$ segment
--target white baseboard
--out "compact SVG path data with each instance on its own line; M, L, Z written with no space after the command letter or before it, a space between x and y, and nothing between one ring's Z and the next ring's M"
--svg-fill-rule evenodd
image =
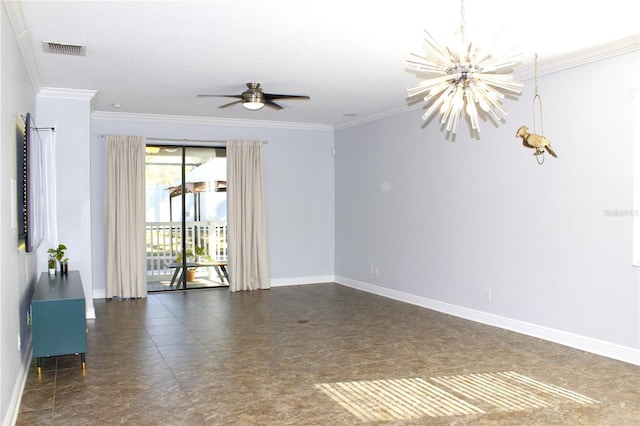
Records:
M636 365L640 365L640 350L592 338L496 315L402 292L342 277L335 277L335 282L349 287L408 303L473 321L493 326L527 335L603 356Z
M95 309L93 308L90 308L86 309L86 319L96 319Z
M29 341L29 350L25 352L20 371L17 379L14 388L6 415L0 424L5 425L15 425L18 416L22 397L31 363L32 355L32 343Z
M270 282L271 287L276 287L297 285L301 285L323 283L332 283L335 279L335 275L326 275L322 276L308 276L302 277L280 278L271 279ZM106 299L106 289L94 289L92 295L93 299ZM95 311L93 311L93 318L95 318ZM87 317L89 320L89 313L87 313Z
M273 287L287 286L298 285L314 284L323 283L331 283L335 282L335 275L325 275L323 276L309 276L301 277L283 278L279 278L271 279L270 283L272 288Z

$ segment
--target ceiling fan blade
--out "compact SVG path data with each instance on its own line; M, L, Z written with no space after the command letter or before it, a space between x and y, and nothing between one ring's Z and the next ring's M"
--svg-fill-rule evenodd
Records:
M274 94L265 93L264 95L265 99L269 100L270 99L304 99L308 100L311 98L308 96L294 95Z
M239 100L237 101L236 101L219 106L218 108L225 108L232 105L237 104L243 101Z
M197 97L224 97L233 98L242 99L242 95L225 95L207 94L198 94Z
M269 99L265 99L265 106L268 106L277 110L279 110L283 109L283 107Z

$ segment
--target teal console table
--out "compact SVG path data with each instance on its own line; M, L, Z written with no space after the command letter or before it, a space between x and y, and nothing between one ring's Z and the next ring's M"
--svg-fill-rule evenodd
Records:
M43 273L38 282L32 300L31 305L33 356L37 358L37 365L38 373L41 373L43 357L73 354L80 354L81 358L82 368L86 368L85 356L87 349L85 310L85 298L81 279L78 271L69 271L67 275Z

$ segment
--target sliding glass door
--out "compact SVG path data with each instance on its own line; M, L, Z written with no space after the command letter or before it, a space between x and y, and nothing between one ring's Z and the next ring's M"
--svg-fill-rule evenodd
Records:
M146 205L147 281L149 291L165 291L196 288L229 286L226 272L227 252L226 231L227 227L226 200L226 148L147 145L145 170L147 198Z

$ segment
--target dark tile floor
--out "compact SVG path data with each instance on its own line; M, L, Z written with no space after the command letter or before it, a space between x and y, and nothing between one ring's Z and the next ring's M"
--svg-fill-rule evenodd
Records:
M612 360L329 283L275 288L265 291L230 293L227 288L152 294L145 300L95 300L97 319L89 322L87 369L83 373L76 355L46 359L41 377L31 365L17 421L17 425L346 425L369 424L412 425L638 425L640 417L640 367Z

